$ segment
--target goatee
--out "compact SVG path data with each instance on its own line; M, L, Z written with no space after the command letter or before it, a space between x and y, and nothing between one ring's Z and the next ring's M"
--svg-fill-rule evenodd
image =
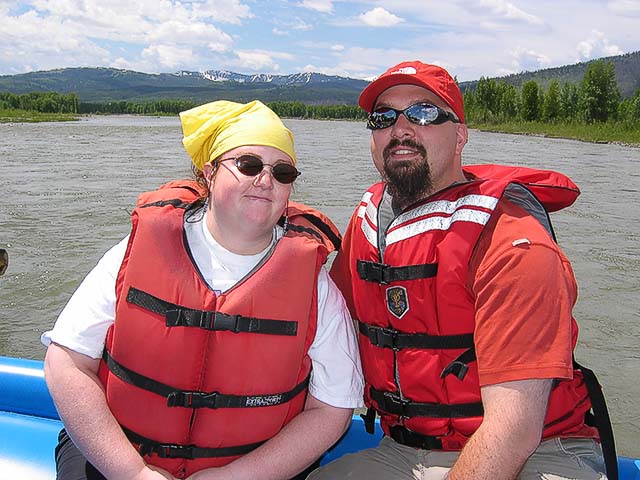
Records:
M409 139L401 141L397 139L392 139L383 152L383 180L386 181L388 191L399 205L405 207L420 200L429 194L432 189L432 183L431 174L427 158L427 152L425 147L421 144ZM421 154L421 159L404 162L403 161L391 160L391 155L394 148L406 146L414 150Z

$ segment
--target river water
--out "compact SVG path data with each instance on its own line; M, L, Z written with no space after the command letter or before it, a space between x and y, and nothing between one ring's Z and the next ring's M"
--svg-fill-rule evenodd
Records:
M87 117L78 122L28 124L0 124L0 247L9 250L10 262L6 275L0 278L0 355L42 359L45 351L39 342L40 332L49 328L79 282L105 251L129 231L129 213L139 192L154 189L165 181L190 175L189 159L182 147L179 119L124 116ZM576 359L595 370L604 388L616 433L619 453L640 458L640 307L640 254L637 237L640 227L640 149L546 138L497 134L472 131L463 158L465 163L499 163L554 169L571 176L583 192L574 206L552 216L559 243L573 264L580 288L578 303L574 311L581 330ZM378 178L369 160L369 135L362 122L285 120L295 134L302 177L296 183L293 198L320 208L343 230L363 191Z

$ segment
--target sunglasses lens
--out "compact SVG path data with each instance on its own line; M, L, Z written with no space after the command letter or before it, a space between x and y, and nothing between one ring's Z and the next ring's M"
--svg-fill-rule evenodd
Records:
M250 155L242 155L236 159L236 165L239 171L243 174L249 176L255 176L259 174L263 169L263 163L261 159L257 157Z
M4 249L0 249L0 276L4 275L7 269L9 261L8 252Z
M251 155L242 155L236 159L236 166L243 175L250 176L255 176L262 172L264 165L263 161L258 157ZM272 174L274 179L279 182L285 184L289 184L295 181L300 174L300 172L292 165L284 163L280 163L272 167Z
M409 120L413 123L419 125L426 125L434 122L438 118L439 114L437 107L431 105L421 104L418 104L411 106L404 111L404 113Z
M397 118L397 114L395 110L391 109L380 109L382 110L375 111L370 114L368 118L368 128L373 130L378 129L383 129L388 127L394 124Z
M273 173L273 177L279 182L284 184L288 184L293 183L300 174L296 168L292 165L284 163L281 163L274 166L272 171Z

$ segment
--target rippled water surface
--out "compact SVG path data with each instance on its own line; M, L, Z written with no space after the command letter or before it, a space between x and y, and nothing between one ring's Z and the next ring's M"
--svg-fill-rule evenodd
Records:
M6 275L0 278L0 355L42 358L45 350L39 343L39 334L50 326L79 282L98 260L100 255L129 231L129 212L139 192L153 189L166 181L190 175L189 160L182 147L178 118L163 118L115 116L86 118L79 122L28 124L0 124L0 247L8 249L11 261ZM555 169L571 176L581 188L583 194L571 208L552 215L558 240L572 262L581 289L575 314L581 329L577 359L595 370L607 394L620 453L640 457L640 383L637 378L640 370L640 254L637 237L640 229L640 149L531 137L472 132L464 154L465 163L500 163ZM294 198L320 208L343 230L363 190L378 179L369 159L368 134L362 123L285 120L295 134L302 177L296 183Z

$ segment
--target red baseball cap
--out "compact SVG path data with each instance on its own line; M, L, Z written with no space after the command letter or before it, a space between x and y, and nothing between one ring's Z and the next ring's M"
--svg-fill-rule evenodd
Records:
M464 124L464 108L462 94L456 82L444 68L435 65L425 64L419 61L407 61L390 68L371 83L363 90L359 97L358 103L361 108L371 113L378 97L383 91L395 85L406 84L416 85L428 89L438 96L450 107L460 120Z

